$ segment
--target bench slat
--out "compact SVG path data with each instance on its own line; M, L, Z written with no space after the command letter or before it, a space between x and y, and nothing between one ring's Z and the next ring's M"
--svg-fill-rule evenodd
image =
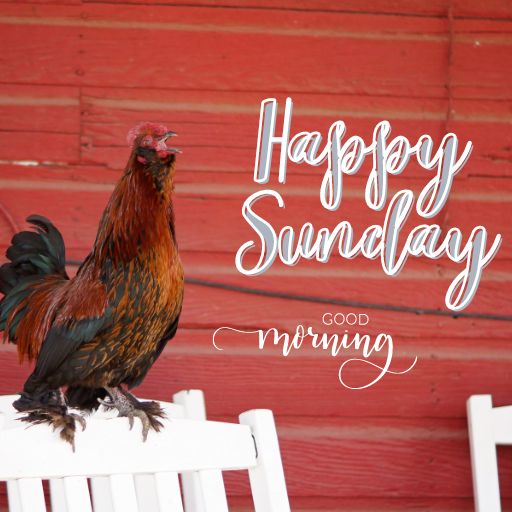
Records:
M87 478L83 477L65 477L63 480L67 508L68 512L92 512L92 508L91 504Z
M154 475L156 487L156 493L158 500L159 512L183 512L183 507L179 479L177 472L159 472Z
M46 507L43 489L42 480L39 478L22 478L17 481L21 505L22 512L46 512Z
M130 474L114 474L109 477L110 482L113 507L115 512L138 512L137 500L133 476Z

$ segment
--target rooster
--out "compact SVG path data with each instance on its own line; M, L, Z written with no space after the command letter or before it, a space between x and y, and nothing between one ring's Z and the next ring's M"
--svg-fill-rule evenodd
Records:
M5 295L0 304L0 328L8 341L16 344L20 363L25 359L36 363L13 407L26 414L21 419L30 423L47 423L60 432L62 438L73 445L77 422L85 429L85 418L69 409L92 410L101 403L118 411L119 416L127 417L131 428L136 417L141 420L144 441L150 429L157 431L163 426L159 420L165 416L158 403L140 401L127 390L140 384L168 342L176 333L182 305L184 287L183 268L179 257L175 234L172 195L177 149L166 146L166 140L176 134L160 124L142 123L128 133L131 152L123 175L117 184L102 216L93 248L72 279L65 272L65 250L62 235L46 218L34 214L26 219L36 230L19 232L14 236L6 254L9 261L0 267L0 291Z

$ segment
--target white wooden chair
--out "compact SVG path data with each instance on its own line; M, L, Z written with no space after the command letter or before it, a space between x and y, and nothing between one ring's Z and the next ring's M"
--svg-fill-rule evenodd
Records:
M40 512L47 511L42 480L50 480L51 511L56 512L170 512L192 511L197 512L223 512L228 510L222 475L223 470L248 469L255 510L259 512L286 512L290 510L273 416L270 410L251 410L240 415L240 424L206 421L202 394L199 390L175 394L175 403L160 402L167 414L164 429L159 433L150 432L146 443L142 443L140 421L129 431L127 418L116 418L115 414L98 412L88 418L86 431L76 433L76 453L45 425L27 427L15 419L16 414L11 405L16 396L0 397L0 481L7 481L10 512Z
M467 402L467 409L474 493L475 508L476 512L500 512L501 508L497 454L496 445L512 445L512 406L493 407L491 395L472 395Z

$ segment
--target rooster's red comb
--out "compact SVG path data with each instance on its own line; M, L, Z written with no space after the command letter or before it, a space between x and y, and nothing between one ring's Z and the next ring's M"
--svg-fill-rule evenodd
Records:
M127 141L130 147L133 147L135 141L139 135L144 134L148 134L158 136L156 137L165 135L169 131L167 127L161 124L150 122L141 122L129 131L127 137Z

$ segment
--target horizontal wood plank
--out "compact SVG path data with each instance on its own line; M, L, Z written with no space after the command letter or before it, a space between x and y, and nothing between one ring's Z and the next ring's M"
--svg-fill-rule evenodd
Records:
M447 16L449 6L452 5L454 17L511 19L510 7L507 0L494 0L483 5L477 0L455 0L451 4L446 0L437 0L429 2L419 2L412 0L396 0L391 3L385 0L370 1L352 0L344 1L341 5L325 0L258 0L246 1L240 6L240 0L224 0L221 5L240 8L253 8L273 10L280 9L285 10L326 11L350 12L376 14L377 13L386 14L443 17ZM52 0L48 2L44 0L2 0L3 3L51 3L55 5L64 5L86 3L101 3L101 0ZM159 0L159 5L191 5L218 8L217 0ZM109 3L124 4L153 4L155 0L110 0Z
M240 93L227 97L223 94L155 90L142 93L88 89L83 96L87 114L83 139L85 160L108 166L121 166L125 163L119 148L123 147L126 127L140 121L142 115L149 119L161 119L180 134L179 144L185 150L182 166L199 170L230 169L242 171L253 168L259 104L264 97L260 95ZM371 97L301 95L293 94L294 112L291 135L304 131L319 131L326 139L330 123L342 119L347 125L347 137L358 134L370 145L375 125L383 119L392 119L393 135L406 135L414 145L420 135L428 132L438 144L448 128L446 119L448 115L444 101L425 100L421 101ZM473 142L475 150L465 173L493 176L509 175L510 139L510 114L500 102L460 100L454 102L450 129L456 132L462 144L469 140ZM408 176L420 176L425 173L412 163L404 173ZM212 152L211 144L214 140L223 147L222 153ZM278 94L279 114L283 112L285 95ZM299 173L304 171L304 166L296 166ZM277 122L278 131L282 121Z
M39 144L28 145L26 140L47 140L48 134L60 141L62 146L75 148L80 143L80 157L84 162L121 169L125 163L126 133L128 128L144 119L155 119L165 122L180 134L179 144L185 152L181 160L181 169L208 171L250 171L253 166L258 123L259 102L266 96L260 93L239 93L155 90L144 91L125 89L85 88L79 101L77 88L39 86L35 88L0 85L0 115L9 138L0 150L0 160L41 160L46 157ZM375 124L384 118L392 121L393 135L405 135L414 143L422 133L429 133L438 144L443 134L450 129L457 133L462 144L471 139L475 149L464 173L468 175L493 176L510 176L510 108L503 108L505 103L497 101L454 100L449 124L446 100L385 98L366 96L345 96L292 94L295 106L291 132L318 130L326 137L330 123L342 118L347 124L347 137L358 133L369 145ZM49 160L62 163L76 160L76 154L55 152ZM411 162L403 176L420 177L425 173ZM289 166L299 173L308 173L307 166ZM283 112L285 95L281 93L277 95ZM79 111L82 117L83 129L79 129ZM74 134L76 138L70 141L68 134ZM45 144L46 152L52 142ZM59 139L58 134L67 135Z
M65 162L69 163L78 162L80 157L79 138L75 135L46 133L42 138L40 133L28 131L20 132L0 131L0 144L2 148L1 159L9 161L27 161L41 163L54 163Z
M152 87L199 89L354 93L369 90L365 72L370 65L378 77L372 89L381 94L445 97L442 77L446 63L446 21L433 18L387 18L386 32L382 31L379 17L332 13L276 12L270 17L260 10L220 9L215 10L183 7L124 7L121 11L115 5L93 4L79 8L71 6L35 6L28 9L23 5L6 4L2 18L2 39L11 51L4 55L5 81L24 83L65 83L146 88L150 75ZM30 52L36 61L49 62L51 66L13 65L22 58L20 42L30 36ZM173 48L163 61L160 52L149 51L145 43L147 30L151 30L152 48ZM60 38L68 40L65 51L58 51L62 45ZM405 49L401 42L404 38L412 42ZM189 34L193 34L194 46L187 43ZM396 67L403 70L399 79L395 73ZM430 35L418 37L418 30ZM301 56L300 63L295 57L299 52ZM352 27L347 32L339 27Z

